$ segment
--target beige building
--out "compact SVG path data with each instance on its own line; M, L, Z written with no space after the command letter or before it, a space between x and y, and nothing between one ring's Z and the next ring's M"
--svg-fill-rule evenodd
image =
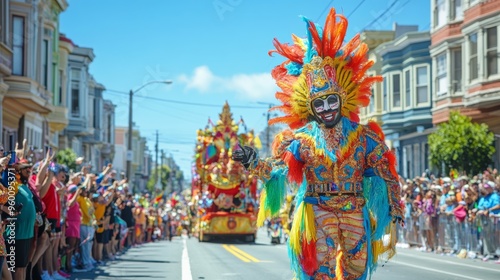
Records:
M147 144L147 139L141 136L139 129L133 129L132 142L132 149L133 153L131 165L131 177L129 181L132 185L132 187L135 191L140 192L146 190L146 186L151 173L151 156ZM115 151L113 163L114 168L119 173L126 173L127 163L128 131L128 127L115 127L115 138L114 147Z
M367 75L372 76L381 75L382 64L380 56L374 50L380 45L386 42L392 41L395 36L395 30L375 31L370 31L366 30L368 31L363 31L360 35L361 40L367 44L369 49L369 58L375 62L374 66L367 73ZM366 124L370 120L374 120L381 124L382 108L382 83L378 83L374 85L372 92L372 97L369 106L361 109L360 118L362 123Z

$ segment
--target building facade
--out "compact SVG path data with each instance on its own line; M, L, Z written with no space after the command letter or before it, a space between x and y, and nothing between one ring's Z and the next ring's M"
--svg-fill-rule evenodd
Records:
M64 76L67 81L66 86L66 95L62 94L62 101L64 102L69 114L69 123L63 134L60 138L60 148L71 148L77 155L82 157L93 166L93 172L100 172L105 165L113 162L115 134L114 127L114 106L111 101L104 99L103 95L105 88L102 84L98 83L89 72L89 67L95 57L93 49L77 46L73 44L73 48L68 57L68 65Z
M386 142L395 152L398 159L398 171L404 178L413 178L422 174L425 170L429 168L427 136L433 127L432 121L431 68L431 60L429 49L431 41L429 32L408 32L401 35L394 40L380 45L376 50L382 61L381 73L384 79L382 85L382 128L386 135Z
M434 98L433 123L437 125L448 120L450 111L456 110L472 118L473 122L486 123L496 136L496 153L494 157L495 165L500 166L500 72L499 68L500 60L499 52L500 42L500 0L431 0L431 36L432 42L430 51L433 61L433 94Z
M147 139L141 136L139 129L133 129L132 140L132 147L131 178L128 178L132 188L135 192L141 192L145 191L151 172L151 155L147 143ZM114 153L113 164L114 168L117 172L126 176L128 141L128 127L116 127L115 130Z
M64 109L55 101L61 84L59 74L59 15L68 7L67 0L57 0L34 2L27 0L24 1L0 1L1 24L0 69L0 96L3 96L1 121L2 127L2 141L5 146L10 146L12 142L20 142L24 137L30 140L29 144L35 149L41 149L45 146L51 146L57 148L57 135L67 122L67 116ZM58 118L51 117L52 113L56 113Z

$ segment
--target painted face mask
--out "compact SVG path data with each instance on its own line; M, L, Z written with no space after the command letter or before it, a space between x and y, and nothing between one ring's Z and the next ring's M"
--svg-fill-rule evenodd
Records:
M335 94L330 94L328 95L324 95L319 97L315 99L311 102L312 109L314 113L316 119L319 123L323 123L327 128L331 128L335 126L339 122L341 115L340 113L341 103L339 95Z

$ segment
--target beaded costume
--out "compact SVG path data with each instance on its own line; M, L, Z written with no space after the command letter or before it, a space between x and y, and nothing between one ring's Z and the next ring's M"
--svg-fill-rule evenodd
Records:
M395 254L395 221L402 221L403 211L400 201L400 189L395 168L395 157L385 144L382 130L374 121L364 125L359 124L359 108L369 105L372 85L383 80L380 76L367 76L366 72L374 63L366 58L368 49L357 34L351 41L342 46L347 27L347 19L331 9L322 32L314 23L306 19L308 39L302 39L293 35L294 44L288 45L274 40L275 50L270 53L279 53L287 60L273 69L272 75L281 89L275 96L283 104L274 108L286 114L271 120L269 124L284 123L290 127L277 135L273 144L273 156L266 159L258 159L253 149L246 147L236 152L233 158L242 162L252 174L256 175L264 182L258 220L260 226L267 217L278 215L287 193L287 186L297 186L296 208L289 240L289 256L297 279L366 279L375 269L379 258L383 253L389 258Z

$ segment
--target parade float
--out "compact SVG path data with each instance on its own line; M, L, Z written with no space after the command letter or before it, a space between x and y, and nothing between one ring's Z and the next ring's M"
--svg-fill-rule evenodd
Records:
M225 103L220 118L215 124L209 121L205 129L198 130L193 169L192 193L193 205L197 207L195 222L194 234L198 236L199 241L209 241L214 238L229 237L239 237L248 242L254 242L256 235L256 212L257 179L250 176L241 163L233 161L231 157L232 153L239 146L248 145L260 148L260 142L252 131L247 131L242 118L237 124L233 119L229 104ZM240 129L244 131L239 133Z

